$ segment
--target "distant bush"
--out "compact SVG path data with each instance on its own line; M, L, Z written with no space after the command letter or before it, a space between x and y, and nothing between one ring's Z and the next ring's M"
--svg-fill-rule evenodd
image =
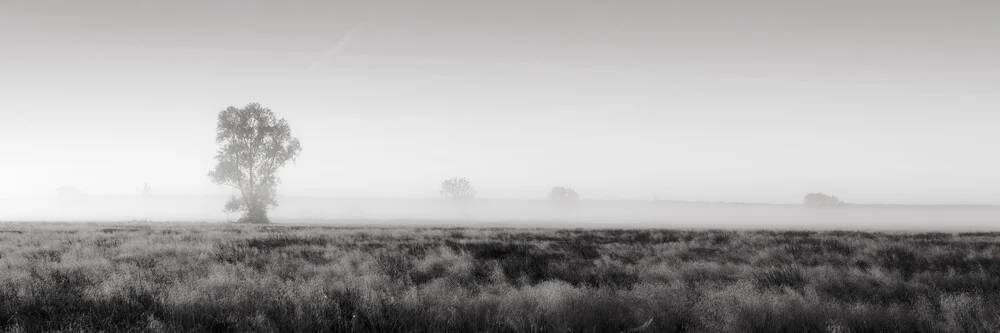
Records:
M549 193L549 199L553 202L561 204L571 204L579 201L580 197L578 193L574 189L566 187L553 187Z
M459 200L470 200L475 198L477 193L468 179L464 178L452 178L442 182L442 186L440 190L441 196Z
M820 193L809 193L804 197L803 202L806 206L835 206L842 205L845 203L835 196L831 196Z

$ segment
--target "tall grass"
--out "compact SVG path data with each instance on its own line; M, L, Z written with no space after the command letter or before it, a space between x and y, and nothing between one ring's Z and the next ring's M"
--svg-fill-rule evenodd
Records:
M22 332L512 332L1000 332L1000 235L989 233L943 234L771 231L451 229L418 228L355 229L315 226L174 225L164 224L86 225L0 224L0 331Z

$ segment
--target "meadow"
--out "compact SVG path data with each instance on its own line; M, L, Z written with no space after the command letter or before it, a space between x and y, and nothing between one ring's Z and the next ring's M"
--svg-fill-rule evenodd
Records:
M637 332L1000 332L1000 233L887 233L840 231L589 229L439 228L400 227L366 228L307 225L162 224L0 224L0 332Z

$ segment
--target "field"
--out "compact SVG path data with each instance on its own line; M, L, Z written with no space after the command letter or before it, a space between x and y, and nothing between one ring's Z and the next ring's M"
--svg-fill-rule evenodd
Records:
M1000 332L1000 233L872 233L841 231L613 230L405 228L356 228L321 226L253 226L222 224L0 224L0 331L217 332L855 332Z

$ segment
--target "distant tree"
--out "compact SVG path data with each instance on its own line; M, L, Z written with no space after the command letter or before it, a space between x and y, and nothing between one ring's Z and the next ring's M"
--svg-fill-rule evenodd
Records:
M553 201L559 203L571 203L575 202L579 200L579 195L576 191L571 188L565 187L553 187L549 194L549 198Z
M550 191L549 195L549 199L554 201L558 201L563 199L565 197L566 193L566 189L562 187L553 187Z
M831 196L820 193L808 193L804 198L803 203L808 206L830 206L841 205L845 203L835 196Z
M142 197L150 197L151 195L151 189L148 184L149 183L146 183L143 188L141 192Z
M290 161L294 161L302 149L299 140L291 136L290 128L286 121L278 118L274 112L256 103L251 103L242 108L229 107L219 113L216 140L220 147L216 156L218 163L213 171L208 174L214 183L229 186L239 191L240 197L233 196L225 206L225 210L231 212L243 212L240 223L269 223L267 215L269 207L277 206L276 197L276 187L279 182L277 171Z
M465 201L474 199L476 195L476 191L472 186L470 181L465 178L453 178L446 180L442 183L442 187L440 191L441 196L454 199L461 201Z

